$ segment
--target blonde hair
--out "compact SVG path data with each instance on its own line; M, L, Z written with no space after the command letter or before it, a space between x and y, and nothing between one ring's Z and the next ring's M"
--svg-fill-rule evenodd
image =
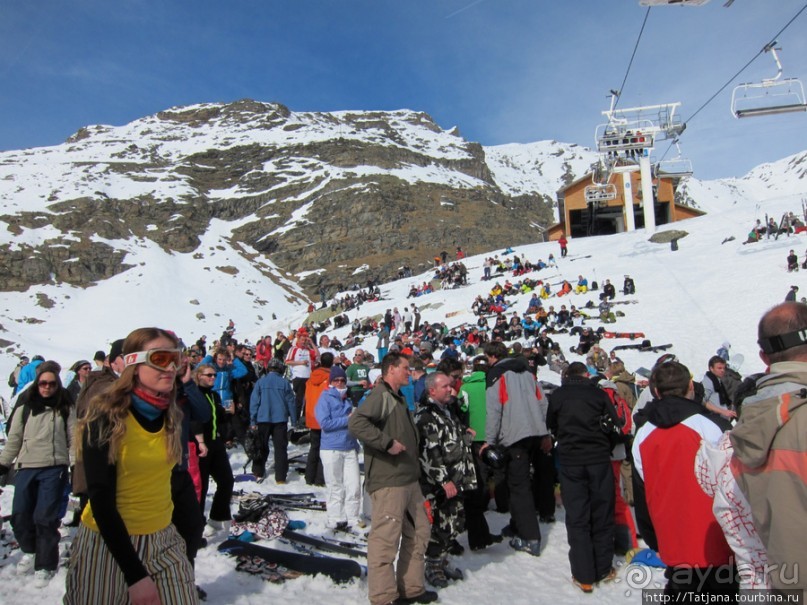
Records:
M200 364L193 369L192 376L194 381L198 386L199 382L199 377L203 370L208 369L216 373L216 368L210 364Z
M136 364L125 368L119 378L112 383L109 388L96 395L90 400L86 414L77 424L75 440L77 459L82 460L84 437L86 432L88 445L109 447L108 461L111 465L116 463L126 431L126 419L129 414L132 403L131 394L137 384ZM164 428L166 435L166 451L168 459L176 463L180 463L182 456L182 412L176 401L176 381L170 393L170 404L165 414ZM142 351L147 343L162 337L171 340L174 346L178 348L179 342L174 334L156 327L136 329L127 336L123 345L123 354Z

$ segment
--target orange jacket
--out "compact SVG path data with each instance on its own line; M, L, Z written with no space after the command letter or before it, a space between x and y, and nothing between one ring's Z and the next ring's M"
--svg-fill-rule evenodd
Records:
M305 421L308 428L320 430L320 426L316 419L315 410L317 403L322 392L328 388L329 384L330 368L317 367L312 372L310 377L306 383L305 398Z

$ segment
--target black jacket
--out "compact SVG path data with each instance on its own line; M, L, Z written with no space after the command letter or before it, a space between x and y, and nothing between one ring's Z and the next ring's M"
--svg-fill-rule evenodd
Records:
M606 393L585 378L569 378L564 384L549 395L548 425L558 442L557 448L560 465L584 465L606 463L610 460L612 444L608 436L601 428L601 417L609 414L616 423L620 423L612 404Z

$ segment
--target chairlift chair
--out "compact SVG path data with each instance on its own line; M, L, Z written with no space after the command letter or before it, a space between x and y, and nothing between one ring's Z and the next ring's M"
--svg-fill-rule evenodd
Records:
M615 200L617 196L617 190L614 184L599 185L595 184L586 187L584 192L585 198L587 204L594 204L598 206L605 205L608 201Z
M643 125L652 127L652 123L623 125L612 123L599 125L595 132L595 138L597 145L597 150L601 153L617 153L632 150L640 150L652 148L654 144L654 137L652 133L642 129Z
M665 177L682 179L691 177L693 173L692 161L682 156L680 146L677 140L674 142L677 152L675 157L668 159L663 159L655 163L652 168L654 178L661 178Z
M742 83L733 89L731 103L731 111L735 118L740 118L782 114L807 111L804 88L802 82L796 78L789 78L781 79L783 69L774 46L775 42L768 45L764 50L771 53L777 67L777 74L771 78L764 79L760 82Z
M610 183L612 172L612 166L608 163L607 158L601 158L598 164L592 172L592 184L586 187L584 191L585 198L587 205L594 205L600 207L607 205L608 201L616 199L617 195L616 184Z

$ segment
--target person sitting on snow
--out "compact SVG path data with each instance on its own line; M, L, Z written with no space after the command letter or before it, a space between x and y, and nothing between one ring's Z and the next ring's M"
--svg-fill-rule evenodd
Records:
M798 257L792 249L791 249L787 257L787 268L788 272L798 271L799 269Z
M602 292L599 297L602 300L613 300L615 297L615 287L611 283L609 279L606 279L602 289Z
M528 308L526 312L528 314L532 313L536 313L537 311L542 305L539 298L537 293L533 293L533 294L528 304Z
M575 292L579 294L585 294L588 290L588 280L581 275L579 275L577 284L575 288Z

